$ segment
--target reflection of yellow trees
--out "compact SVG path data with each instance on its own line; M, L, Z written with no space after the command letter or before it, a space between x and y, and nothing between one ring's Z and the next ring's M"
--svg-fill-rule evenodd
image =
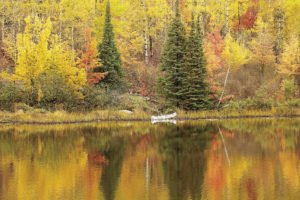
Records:
M284 131L276 128L268 133L259 133L244 134L235 132L234 137L225 137L225 141L229 152L230 160L230 166L228 163L224 154L222 145L219 138L215 138L208 153L207 162L207 166L204 180L203 199L212 199L216 200L223 199L243 199L247 200L258 199L299 199L300 195L299 191L300 185L300 160L294 150L296 137L292 132ZM288 145L285 149L288 139L294 145ZM258 135L265 134L263 137ZM262 142L263 138L266 141Z
M115 197L115 199L147 199L147 194L150 199L168 199L168 190L164 186L163 175L163 171L156 143L153 140L159 139L153 134L146 134L162 128L158 126L152 127L145 123L134 124L126 123L111 125L104 124L84 125L80 126L76 125L60 126L19 126L17 127L7 126L0 129L0 152L2 156L0 158L0 185L6 185L0 189L0 200L13 199L39 199L43 200L54 199L80 199L87 200L100 199L104 200L110 196ZM124 151L124 155L119 162L115 156ZM116 169L120 166L120 178L116 177ZM115 179L116 184L110 185L109 180ZM129 140L129 146L125 141ZM126 148L120 147L126 144ZM102 173L106 171L106 176ZM114 195L110 194L113 191Z
M290 199L299 199L300 197L299 191L300 185L300 163L299 156L293 152L289 151L290 152L281 152L279 155L280 167L281 165L283 181L287 186L282 192L288 195Z
M151 143L151 139L148 134L147 136L140 136L135 146L131 146L127 153L123 162L122 172L120 178L118 190L117 190L115 199L125 200L134 199L140 199L147 200L151 199L160 200L168 200L168 191L166 187L164 187L163 174L160 157L155 145Z
M40 127L36 130L27 126L20 128L8 128L0 129L0 200L34 199L47 200L53 199L92 200L96 199L105 200L113 198L117 200L143 200L196 199L207 199L211 200L236 199L250 200L259 199L300 199L300 156L296 154L300 151L298 128L294 122L278 121L278 124L271 120L266 122L250 121L238 122L230 121L220 125L224 138L224 142L228 150L230 162L226 158L223 144L220 134L215 133L218 129L211 124L207 127L199 123L184 123L176 126L163 124L150 126L146 123L110 125L78 125L47 127Z
M96 166L89 163L83 147L84 138L80 137L70 140L64 138L60 138L52 143L52 141L44 135L43 140L39 137L35 138L14 139L14 137L10 138L2 138L2 145L7 145L13 142L13 146L1 149L2 156L0 158L0 185L6 186L0 189L0 199L7 200L13 200L39 199L43 200L62 199L84 199L88 200L93 199L99 199L101 195L98 187L101 174L101 169ZM66 151L61 151L59 144L61 142L62 146L66 147ZM55 151L56 147L60 152ZM51 154L57 154L56 156Z
M1 199L16 199L14 200L39 199L47 200L56 199L96 199L99 195L95 185L98 185L99 169L91 168L87 168L87 161L85 153L81 153L75 157L68 159L68 161L61 163L58 162L56 166L45 164L38 161L22 160L18 160L15 158L4 158L10 160L11 163L9 167L12 168L11 176L6 184L6 189L1 192ZM83 198L89 196L94 198ZM1 166L1 168L7 166L7 165Z
M68 124L46 125L26 125L22 124L18 125L13 124L3 125L0 124L0 135L6 133L12 134L18 138L25 138L31 135L51 134L55 134L57 136L67 136L76 132L76 134L84 134L92 132L93 133L101 133L103 130L110 133L107 135L112 135L112 132L109 132L109 130L114 131L114 134L117 134L126 136L137 133L140 134L146 134L150 132L150 130L154 132L161 127L157 126L158 127L152 127L150 122L138 122L140 123L132 122L103 122L101 123L97 123L75 124Z

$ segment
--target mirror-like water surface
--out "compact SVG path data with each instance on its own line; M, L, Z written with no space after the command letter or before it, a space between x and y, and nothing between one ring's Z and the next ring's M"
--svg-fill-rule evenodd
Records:
M0 200L157 200L208 200L243 199L247 200L264 199L280 200L285 199L300 199L300 120L233 120L221 123L211 122L186 122L175 125L171 124L163 124L153 125L146 123L131 123L54 126L0 126Z

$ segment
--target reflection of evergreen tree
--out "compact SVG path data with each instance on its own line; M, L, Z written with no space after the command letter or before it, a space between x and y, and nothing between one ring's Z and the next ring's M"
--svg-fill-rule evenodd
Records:
M112 200L115 198L115 194L118 184L119 179L121 172L122 164L124 157L125 152L125 148L126 142L125 144L124 138L113 138L107 145L105 149L102 152L108 161L108 163L104 168L102 174L101 181L101 185L104 194L105 200Z
M100 187L103 192L105 200L115 200L115 193L117 189L120 176L127 143L127 139L123 134L118 134L125 130L121 127L116 126L116 127L93 128L89 127L84 129L83 131L85 134L85 146L89 152L97 152L105 157L108 162L104 165L100 182Z
M193 200L201 199L201 188L203 180L205 161L204 151L206 148L209 141L209 130L212 130L208 127L201 127L186 125L168 129L168 131L162 139L161 138L160 149L164 157L163 166L164 167L165 181L169 188L170 200L182 200L187 199L189 194Z

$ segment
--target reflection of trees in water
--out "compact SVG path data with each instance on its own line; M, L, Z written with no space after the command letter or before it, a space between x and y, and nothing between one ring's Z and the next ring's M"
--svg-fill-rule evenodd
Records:
M163 162L165 181L169 188L170 200L183 200L188 199L189 195L194 200L201 199L201 189L203 181L205 165L205 157L204 152L209 142L211 134L210 133L212 129L210 126L201 127L188 125L181 126L170 127L161 139L160 144L160 150L163 156Z
M205 180L205 185L209 187L204 197L206 199L220 199L224 198L235 199L255 199L259 198L264 199L299 199L299 190L293 188L299 188L299 169L299 158L296 153L300 147L299 142L299 124L294 124L293 121L281 120L267 120L263 121L257 120L229 120L221 124L227 147L230 153L230 157L232 161L230 166L225 164L225 154L219 153L222 148L221 138L216 136L214 143L219 146L210 150Z
M119 178L121 174L122 166L126 149L127 141L127 137L121 134L125 131L121 129L102 128L104 129L85 129L85 141L86 139L85 145L89 152L89 156L93 154L99 156L90 156L93 157L103 157L104 162L97 163L102 165L103 170L100 182L100 186L104 194L105 200L114 200L119 181ZM120 136L111 136L115 134L120 134Z
M118 184L120 175L121 173L122 165L124 157L126 144L124 140L124 138L115 138L108 143L108 147L103 151L102 152L108 161L108 164L104 166L100 184L103 190L104 196L106 200L113 200L115 197L115 193L117 189Z
M42 196L45 199L55 199L59 197L71 195L70 187L78 192L77 187L72 185L72 181L77 182L82 180L82 176L78 176L84 169L84 161L85 159L82 147L83 137L77 133L67 135L67 137L64 137L62 132L55 132L51 131L31 133L32 132L16 133L12 131L7 133L0 130L0 199L37 199L38 196ZM56 191L56 193L44 193L46 187L50 191ZM34 191L28 193L27 191Z
M270 151L272 148L275 152L280 149L282 150L287 149L293 149L297 148L299 133L300 123L299 119L292 119L294 120L286 119L250 119L246 120L230 120L222 122L222 127L228 131L234 132L235 137L239 137L247 142L245 144L239 143L241 147L241 150L246 149L251 149L249 148L242 148L246 145L249 144L245 138L245 137L252 138L256 141L259 146L265 151ZM258 148L252 148L254 150Z
M23 135L14 134L7 132L0 132L0 153L13 156L19 159L27 159L33 162L47 162L48 164L52 164L56 167L58 162L69 159L71 155L78 155L82 150L83 137L79 134L69 134L66 138L59 133L52 131L50 131L46 133L42 133Z
M71 189L79 193L87 188L94 192L93 198L103 193L105 200L116 199L118 187L123 187L121 191L131 192L136 197L148 191L150 199L155 198L155 193L159 193L158 188L167 184L169 191L170 200L202 199L215 199L224 197L225 189L229 187L231 198L247 195L251 198L263 195L271 197L278 196L283 199L285 194L289 194L292 199L299 199L299 161L300 143L299 120L290 122L278 120L262 122L253 120L241 121L229 120L220 124L232 162L230 168L226 165L221 138L216 127L197 123L173 125L159 124L154 126L148 125L142 126L138 124L133 127L129 126L82 126L69 129L49 130L45 131L35 128L30 131L0 130L0 199L15 199L15 194L26 197L26 188L36 188L37 194L43 194L43 187L40 183L48 176L45 185L51 189L57 187L60 195L72 196ZM130 173L136 175L137 171L131 170L132 165L145 173L128 181L133 185L140 185L145 182L145 187L129 189L125 187L128 179L123 179L123 174L128 173L124 177L128 178ZM19 190L15 191L14 180L20 176L27 178L29 174L34 180L21 179ZM211 149L207 159L204 152L207 147L211 143L216 145L215 149ZM201 195L204 172L205 176L206 192ZM76 179L76 187L67 181L71 179ZM126 167L122 167L126 158ZM230 181L233 175L235 182ZM27 187L29 182L32 186ZM216 133L213 137L211 133ZM91 181L89 176L93 176Z

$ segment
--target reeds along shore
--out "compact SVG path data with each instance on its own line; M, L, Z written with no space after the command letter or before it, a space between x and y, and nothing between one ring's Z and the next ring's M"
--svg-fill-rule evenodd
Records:
M152 113L148 113L143 111L138 111L128 112L116 110L100 110L86 113L80 112L67 112L63 111L47 112L43 112L43 113L35 111L25 112L20 111L15 113L9 112L0 112L0 123L5 124L15 123L16 124L61 124L84 123L96 122L119 121L150 121ZM180 110L177 110L177 120L215 120L245 118L293 118L300 117L300 109L279 108L281 109L257 110L212 110L193 112L188 112Z

